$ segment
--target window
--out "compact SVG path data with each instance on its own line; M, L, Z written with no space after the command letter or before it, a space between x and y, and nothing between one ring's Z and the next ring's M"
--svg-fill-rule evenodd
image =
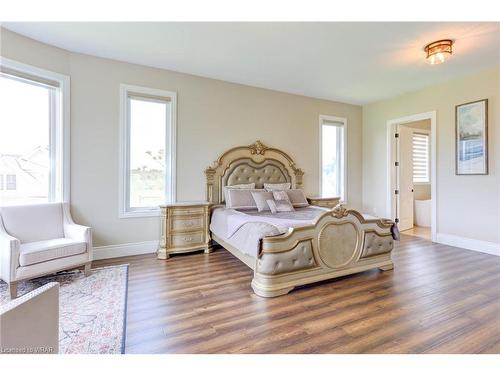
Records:
M5 190L16 190L17 188L16 179L16 175L8 174L6 177Z
M327 116L320 116L320 164L321 168L320 173L320 183L321 195L324 197L340 197L342 201L346 200L346 142L346 119Z
M69 200L69 157L69 143L65 141L69 135L66 131L69 127L68 91L69 81L68 77L26 65L7 59L2 59L0 70L0 196L0 205L39 203Z
M414 132L412 137L413 159L413 183L430 183L429 158L429 135L424 133Z
M127 85L121 85L121 141L122 145L120 187L120 217L124 218L128 217L155 216L159 214L159 205L175 201L175 116L176 94L172 92Z

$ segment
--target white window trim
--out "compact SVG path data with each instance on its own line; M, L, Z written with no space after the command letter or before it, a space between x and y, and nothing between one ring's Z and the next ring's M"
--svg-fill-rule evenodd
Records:
M423 129L416 129L412 128L412 136L413 138L413 133L418 133L425 134L429 137L428 150L428 163L429 181L427 182L417 182L413 181L414 186L415 185L431 185L431 159L430 161L431 155L431 133L429 130Z
M166 203L172 203L176 201L176 120L177 96L176 92L125 84L120 84L120 137L119 160L119 218L156 217L160 215L159 208L150 209L152 208L128 210L127 193L129 183L127 170L128 166L128 151L130 142L129 133L129 114L127 100L129 92L162 97L169 98L171 103L170 118L170 134L166 134L171 143L166 145L166 149L171 151L165 155L170 159L165 163L166 167L167 179L171 182L169 187L171 194L172 202L163 202Z
M348 147L348 133L347 118L325 115L320 115L319 118L319 184L319 188L320 196L323 197L322 184L322 166L323 168L322 149L323 129L322 127L324 122L338 122L343 124L344 131L343 132L343 159L344 163L343 174L343 196L339 198L341 198L342 203L347 203L348 193L348 181L347 177L348 165L347 153Z
M56 145L57 150L51 149L51 169L60 174L51 179L50 183L53 184L57 181L60 181L60 186L51 185L52 196L49 196L49 202L61 201L70 203L70 77L65 75L26 64L0 56L0 65L10 69L56 82L59 84L60 95L58 100L53 100L51 104L55 106L54 111L59 117L55 119L51 119L51 123L55 121L55 125L51 125L51 143ZM56 159L55 154L61 157ZM55 128L55 133L52 129Z

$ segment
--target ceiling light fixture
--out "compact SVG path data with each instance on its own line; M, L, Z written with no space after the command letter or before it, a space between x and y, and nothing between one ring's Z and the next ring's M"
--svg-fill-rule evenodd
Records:
M432 65L444 63L446 59L452 55L452 49L453 41L449 39L445 39L430 43L430 44L426 45L424 49L427 54L427 59L428 63Z

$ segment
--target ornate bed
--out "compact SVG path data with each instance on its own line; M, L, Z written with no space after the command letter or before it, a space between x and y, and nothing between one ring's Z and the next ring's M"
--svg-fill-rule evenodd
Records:
M287 233L261 238L258 257L254 257L247 255L218 235L211 233L212 239L229 251L255 271L251 286L257 295L265 297L273 297L285 294L298 286L377 268L385 271L393 268L391 253L393 246L393 221L373 218L368 219L355 210L347 210L339 204L334 209L324 211L312 224L296 228L289 228ZM223 153L213 164L205 170L207 199L212 205L212 211L224 203L223 186L254 182L257 188L262 188L263 183L273 183L290 182L293 188L301 188L303 172L288 154L278 149L269 147L258 141L253 144L233 148Z

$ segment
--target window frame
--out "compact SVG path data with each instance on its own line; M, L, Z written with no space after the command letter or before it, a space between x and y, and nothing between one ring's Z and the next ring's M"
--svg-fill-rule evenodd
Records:
M429 130L423 129L412 129L412 167L413 165L414 158L413 151L413 138L415 133L423 135L426 135L428 138L428 144L427 161L428 177L428 181L426 182L415 182L414 179L414 172L412 172L412 181L413 185L430 185L431 183L431 135Z
M129 97L135 94L164 98L170 100L170 109L168 119L170 123L170 127L166 129L165 150L165 166L166 174L165 195L170 190L170 197L166 196L164 204L176 202L176 121L177 93L172 91L163 90L127 84L120 84L120 120L119 175L119 210L118 214L119 218L156 217L160 215L160 211L159 207L132 208L129 206L130 186L130 118Z
M348 180L347 176L348 164L347 156L348 148L348 129L347 118L327 115L320 115L319 118L319 192L321 197L324 197L322 184L323 176L323 151L322 147L323 143L323 125L328 126L328 122L342 123L343 132L342 137L343 148L342 153L343 170L341 175L342 181L341 185L343 190L340 195L340 201L347 204L348 194Z
M48 202L70 202L70 105L70 77L66 75L33 66L0 56L0 66L19 73L46 81L56 82L59 87L51 92L50 103L51 108L50 113L54 115L49 119L50 123L49 136L49 153L50 157L49 190ZM17 75L15 79L22 81L30 80ZM26 206L31 203L25 203Z

